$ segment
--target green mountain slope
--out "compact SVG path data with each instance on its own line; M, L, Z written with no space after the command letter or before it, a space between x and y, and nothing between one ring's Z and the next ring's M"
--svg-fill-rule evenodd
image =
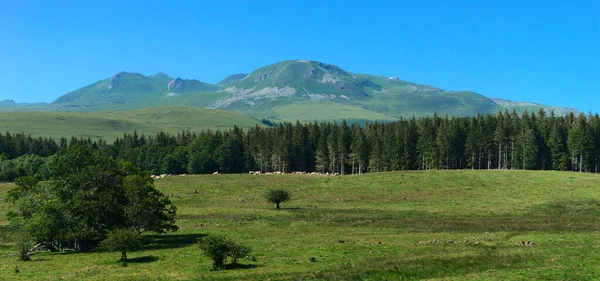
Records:
M231 85L240 80L244 79L247 75L248 74L239 73L241 74L235 74L228 76L216 84L219 86L224 86L226 87Z
M553 112L557 115L565 115L571 113L578 114L580 113L577 109L564 107L554 106L549 106L535 103L527 102L522 102L514 101L492 98L493 101L504 108L510 111L516 110L515 111L520 114L526 111L536 113L541 109L543 109L548 113Z
M500 110L500 106L484 96L472 92L446 91L428 86L377 76L350 73L336 66L314 61L298 60L278 63L258 69L224 90L228 95L212 104L208 108L231 110L245 113L258 117L279 120L329 120L333 117L348 118L347 112L361 112L356 118L396 119L402 116L421 115L437 113L458 116L468 116ZM324 108L324 104L334 105L322 110L310 110L308 117L305 108L310 107L317 109ZM336 116L336 110L343 109Z
M160 73L152 76L147 76L137 73L120 72L114 76L66 94L58 98L50 105L49 109L54 110L65 110L86 111L109 110L121 109L128 110L168 104L180 104L177 102L172 102L173 98L184 96L188 96L201 95L206 92L213 92L219 89L218 86L201 82L197 80L186 80L178 78L172 78L164 73ZM209 104L210 100L205 102Z
M394 77L350 73L337 66L316 61L302 60L289 60L259 68L248 74L232 74L216 84L210 84L195 80L174 78L164 73L147 76L137 73L120 72L112 77L97 82L59 97L52 104L19 104L9 101L0 102L0 112L31 111L71 111L86 112L120 110L132 110L158 106L185 106L241 112L259 119L265 118L274 121L312 121L316 120L327 121L344 119L357 121L372 120L395 120L402 117L430 115L434 113L452 116L473 116L479 113L495 113L506 109L521 112L525 110L538 112L540 106L559 115L577 111L570 108L552 107L531 103L515 102L489 98L477 93L466 91L447 91L434 87L400 80Z
M22 132L36 136L57 138L74 136L97 139L103 139L111 141L124 134L136 131L140 134L154 134L162 131L173 134L184 131L196 132L208 129L214 130L231 128L235 125L244 128L249 128L259 124L257 120L242 114L233 112L187 107L152 107L138 110L124 111L92 112L4 112L0 113L0 119L2 123L0 130L11 132Z

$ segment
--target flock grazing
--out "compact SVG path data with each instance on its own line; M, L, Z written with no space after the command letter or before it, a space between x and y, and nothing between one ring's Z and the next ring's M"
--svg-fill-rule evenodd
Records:
M264 175L283 174L287 174L304 175L325 176L327 177L332 176L338 176L341 174L339 173L333 173L305 172L297 172L285 173L280 171L272 172L267 172L263 173L260 171L249 171L248 174L253 175ZM173 174L161 174L159 175L151 175L152 180L153 179L158 179L167 177L172 176L185 176L188 174L171 175ZM222 173L216 172L213 173L213 175L218 175Z

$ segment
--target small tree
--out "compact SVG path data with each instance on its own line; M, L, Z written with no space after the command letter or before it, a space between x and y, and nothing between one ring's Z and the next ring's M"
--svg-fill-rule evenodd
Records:
M112 251L119 251L122 253L121 262L127 262L127 251L133 251L137 250L142 247L141 237L138 232L132 229L117 229L108 233L107 238L100 243L100 248L105 250Z
M272 203L275 203L277 209L280 209L280 203L288 201L291 199L290 195L286 190L278 189L276 190L268 190L266 194L265 195L266 200Z
M220 270L224 268L227 257L231 257L232 261L232 264L237 264L237 259L246 257L251 253L251 248L247 246L236 243L232 240L220 235L209 235L202 238L198 243L201 250L204 255L210 257L213 261L213 266L212 270Z

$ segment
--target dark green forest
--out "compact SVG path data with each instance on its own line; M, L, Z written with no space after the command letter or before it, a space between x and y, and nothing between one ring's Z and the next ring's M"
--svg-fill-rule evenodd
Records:
M47 138L36 138L23 134L0 134L0 180L10 181L22 176L31 175L41 179L53 178L52 163L68 147L79 144L86 145L117 160L130 162L146 171L157 174L241 173L251 171L272 172L279 171L287 173L294 171L343 174L403 170L448 169L517 169L598 172L600 168L600 118L597 114L556 116L541 110L536 113L501 112L473 117L451 117L434 115L425 117L402 118L394 122L374 122L361 125L357 124L323 122L301 123L282 123L269 127L257 126L246 131L236 127L225 131L184 132L173 135L163 133L147 136L134 133L127 134L110 144L104 141L76 138L55 140Z

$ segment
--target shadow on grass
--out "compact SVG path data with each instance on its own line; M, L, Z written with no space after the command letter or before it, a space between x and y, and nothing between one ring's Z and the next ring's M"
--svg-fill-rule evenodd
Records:
M482 232L487 231L541 231L553 233L560 232L585 232L600 231L600 201L592 200L581 200L579 201L555 202L533 207L530 212L520 215L484 216L449 216L437 214L432 214L411 210L406 211L365 209L333 209L329 208L311 209L288 209L287 215L267 218L270 222L280 224L288 224L298 221L312 221L324 225L353 226L388 227L404 229L411 232L437 232L470 231Z
M317 280L411 280L441 278L447 278L453 276L462 276L492 270L516 270L529 267L531 262L536 260L534 256L521 254L503 254L492 251L485 253L456 257L432 257L413 260L408 260L380 257L367 259L355 265L344 265L337 269L322 271L314 274Z
M248 264L227 264L226 266L225 264L225 269L228 270L246 269L250 269L259 267L258 265Z
M159 260L159 258L155 256L151 256L145 256L132 258L128 258L127 261L129 263L146 263L155 262Z
M65 250L57 252L52 253L52 254L59 255L65 255L82 254L87 254L95 252L100 252L98 251L80 251L68 249L69 250Z
M144 235L144 249L151 250L178 248L185 247L194 244L201 238L205 236L205 234L165 234L161 235Z

